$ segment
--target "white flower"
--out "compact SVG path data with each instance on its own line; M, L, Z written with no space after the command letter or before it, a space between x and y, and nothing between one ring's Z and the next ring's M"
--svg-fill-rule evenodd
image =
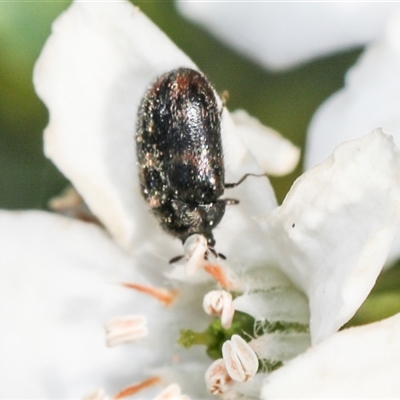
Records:
M215 232L217 250L227 256L227 262L213 260L188 278L180 265L171 272L167 260L182 252L181 246L159 229L140 194L135 165L134 136L137 107L147 85L159 74L180 66L196 68L141 12L126 2L104 3L75 2L57 21L35 69L35 87L51 113L45 136L45 152L68 177L112 237L99 226L43 212L0 212L1 268L1 328L0 396L5 397L76 397L90 392L89 398L106 398L104 391L91 389L103 387L112 395L126 385L115 397L137 394L141 398L204 398L208 391L231 398L241 394L258 398L262 387L265 392L300 363L299 358L269 375L269 370L281 366L309 346L308 321L314 346L312 356L301 356L312 371L326 343L338 341L336 332L355 312L369 292L386 258L399 218L400 182L400 157L390 137L377 130L364 137L339 147L328 160L300 177L279 209L271 187L266 178L249 178L228 194L241 200L239 205L231 206ZM298 149L241 111L230 114L224 109L222 132L228 181L235 182L245 173L266 171L281 174L292 170L298 159ZM219 286L235 295L232 303L227 295L223 324L232 322L232 331L223 330L202 309L204 296ZM193 338L215 356L221 344L223 358L212 362L201 346L187 350L177 344ZM109 344L133 342L107 351L101 326L106 320ZM219 301L206 300L213 313L220 309ZM388 385L393 376L377 374ZM217 339L216 330L233 338ZM391 347L387 342L381 352L390 355ZM230 321L233 303L237 320ZM309 297L310 316L306 299L299 289ZM353 376L357 387L361 375ZM296 289L281 270L297 285Z
M132 255L124 254L99 227L44 213L2 213L2 243L14 243L3 247L2 264L7 266L1 281L7 285L2 291L1 373L3 378L0 387L2 397L77 397L102 384L113 394L127 384L147 378L151 368L169 366L181 328L201 329L209 322L209 317L202 311L201 300L208 288L188 289L186 297L181 290L173 312L168 313L153 300L114 284L122 281L152 288L176 289L163 274L170 269L168 259L182 252L181 244L161 231L139 193L134 146L135 121L139 101L150 82L161 73L180 66L197 67L137 9L127 2L112 3L75 3L54 23L52 35L47 43L37 64L34 77L37 91L49 107L50 121L45 133L45 151L72 182L93 212L121 246ZM297 164L300 151L269 128L262 127L243 112L225 113L223 134L227 179L231 182L237 181L245 172L264 172L269 170L277 174L289 171ZM219 250L230 258L233 264L241 265L245 259L255 263L266 258L261 230L248 216L268 212L277 206L273 191L267 178L248 178L241 186L231 191L232 197L240 198L242 207L232 206L215 232ZM147 344L131 350L106 350L102 325L110 318L139 314L146 317L149 334ZM204 391L203 375L210 361L202 350L193 368L184 366L188 375L200 371L199 387ZM259 148L265 148L271 155L260 169L251 152L258 156ZM242 146L246 133L258 138L252 149ZM258 244L250 256L233 250L249 247ZM200 300L198 311L191 309L193 299ZM136 354L138 362L132 365L129 353ZM167 334L162 331L165 325L173 329ZM91 276L98 267L98 276ZM17 249L23 243L23 252ZM33 359L27 363L27 354Z

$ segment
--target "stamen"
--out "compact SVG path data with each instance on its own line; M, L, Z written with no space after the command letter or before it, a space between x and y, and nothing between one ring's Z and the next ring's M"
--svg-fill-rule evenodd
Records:
M239 382L244 382L254 377L258 370L259 362L256 354L246 342L238 335L233 335L231 339L225 342L222 347L222 352L227 372L232 379Z
M169 290L162 288L155 287L151 286L127 282L121 282L121 285L127 288L132 289L144 293L153 297L163 304L169 306L175 299L177 295L177 290Z
M69 209L75 208L79 206L83 203L83 199L79 194L74 187L70 186L64 189L60 195L54 197L49 200L48 205L51 210L59 212L63 212L64 210Z
M140 392L151 387L160 383L162 379L158 376L154 376L150 378L148 378L148 379L138 383L130 386L122 390L113 397L113 400L117 400L130 396L135 395Z
M157 396L152 400L191 400L188 396L181 394L181 390L180 386L174 383L170 385L166 388Z
M212 264L206 263L208 264L204 265L204 270L214 278L224 289L231 290L237 290L240 286L238 280L234 279L227 271L225 271L223 267L219 265Z
M225 107L229 99L229 92L228 90L224 90L221 94L220 96L224 107Z
M205 378L206 386L209 392L215 395L222 395L226 393L230 390L233 383L234 383L232 379L227 372L225 365L224 359L218 359L212 363L205 373Z
M191 276L192 275L203 266L205 256L208 248L206 238L202 235L195 234L191 236L185 241L184 246L184 251L187 261L185 268L187 276Z
M203 302L203 308L206 313L210 315L215 316L221 317L221 323L223 328L228 329L231 327L232 322L235 311L233 303L232 296L229 292L222 290L216 290L208 292L204 297Z
M101 225L100 221L93 215L86 204L83 199L73 186L69 186L59 195L50 199L48 205L50 209L58 213L88 222L97 223L95 224Z
M118 344L131 342L146 337L148 334L148 330L146 325L147 321L145 317L140 315L135 315L131 316L122 316L114 318L108 321L105 326L106 332L106 342L108 347L114 346Z
M104 393L106 392L102 389L97 389L89 393L82 398L82 400L111 400L111 398Z

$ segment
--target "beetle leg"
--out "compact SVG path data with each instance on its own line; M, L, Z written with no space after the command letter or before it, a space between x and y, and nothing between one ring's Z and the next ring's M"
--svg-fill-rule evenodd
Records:
M218 258L218 255L214 248L209 247L208 250L210 252L217 258Z
M186 256L182 255L179 255L177 256L176 256L172 258L169 260L169 264L171 264L177 262Z

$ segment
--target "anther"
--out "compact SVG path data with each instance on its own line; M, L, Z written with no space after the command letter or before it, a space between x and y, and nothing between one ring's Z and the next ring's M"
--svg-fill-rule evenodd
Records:
M222 290L215 290L209 292L204 296L203 303L203 308L206 313L210 315L215 316L221 317L221 323L223 328L229 329L231 325L235 310L233 303L232 296L229 292Z
M85 203L83 199L74 187L70 186L63 190L61 194L51 199L48 204L48 207L52 210L63 215L69 216L87 222L97 223L95 224L102 225L99 221L91 212Z
M111 400L111 398L104 393L106 392L102 389L97 389L89 393L82 398L82 400Z
M206 386L208 390L211 394L218 395L222 395L226 393L230 390L233 383L234 383L232 379L229 375L226 369L224 359L218 359L212 363L205 373L205 378Z
M121 282L121 285L127 288L132 289L151 296L156 299L164 305L169 306L175 299L177 294L177 290L169 290L162 288L155 287L151 286L127 282Z
M226 369L230 377L234 380L240 382L244 382L254 377L258 370L259 362L256 354L246 342L238 335L233 335L231 339L227 341L223 344L222 351Z
M181 389L179 385L174 383L165 388L160 394L156 396L153 400L189 400L191 399L187 396L181 393Z
M140 315L134 315L132 316L122 316L114 318L108 321L105 326L106 332L106 341L108 348L122 343L126 343L138 340L143 338L148 335L147 321L145 317Z

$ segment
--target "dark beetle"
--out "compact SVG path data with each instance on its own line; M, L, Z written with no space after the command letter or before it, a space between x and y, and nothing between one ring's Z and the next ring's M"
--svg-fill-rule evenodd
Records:
M236 184L225 184L223 154L221 140L221 126L222 102L218 103L216 92L202 73L188 68L179 68L160 76L147 90L139 106L136 134L136 144L141 192L164 230L185 242L190 235L199 234L206 238L209 249L216 255L213 249L215 242L212 231L222 219L227 204L236 204L237 200L221 199L225 188L236 186L243 178Z

